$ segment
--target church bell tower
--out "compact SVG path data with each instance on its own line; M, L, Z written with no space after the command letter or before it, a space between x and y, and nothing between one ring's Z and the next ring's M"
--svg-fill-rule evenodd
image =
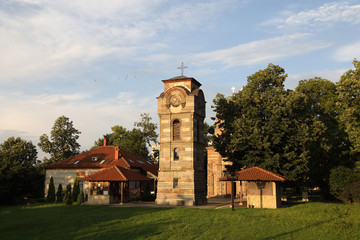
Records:
M206 176L204 156L204 152L205 144L203 131L205 114L205 100L203 92L200 88L201 84L194 78L184 76L180 76L163 81L164 85L164 90L158 98L158 114L160 118L160 151L158 181L157 189L156 204L163 205L184 205L188 206L206 204L207 200Z

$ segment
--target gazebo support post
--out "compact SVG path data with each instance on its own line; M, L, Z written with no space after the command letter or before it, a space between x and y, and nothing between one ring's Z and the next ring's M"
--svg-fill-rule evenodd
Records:
M143 181L140 181L140 201L141 203L142 195L142 189L143 183L142 185Z
M232 211L234 211L234 182L235 181L231 180L231 197Z
M123 201L124 189L124 183L122 180L120 183L121 188L120 186L121 190L121 198L120 205L123 205Z
M240 181L240 201L239 205L242 206L243 204L243 194L242 189L243 185L242 187L242 181Z

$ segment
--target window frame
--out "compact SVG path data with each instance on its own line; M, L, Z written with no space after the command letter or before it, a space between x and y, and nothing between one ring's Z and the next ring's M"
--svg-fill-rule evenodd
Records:
M179 152L180 152L179 148L174 148L173 151L173 161L179 161L180 157L179 159Z
M175 189L179 187L178 185L179 181L178 180L180 179L177 178L173 178L173 189Z
M181 140L181 121L178 119L174 119L172 122L172 139L173 141L180 140Z

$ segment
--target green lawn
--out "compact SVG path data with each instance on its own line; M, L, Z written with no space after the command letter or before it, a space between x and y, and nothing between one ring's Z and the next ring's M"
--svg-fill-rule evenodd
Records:
M251 240L256 239L360 239L360 206L325 203L314 202L295 205L290 207L279 209L254 209L236 208L234 212L229 209L221 209L169 208L154 208L95 206L70 206L45 204L27 207L0 207L0 239L125 239L247 239Z

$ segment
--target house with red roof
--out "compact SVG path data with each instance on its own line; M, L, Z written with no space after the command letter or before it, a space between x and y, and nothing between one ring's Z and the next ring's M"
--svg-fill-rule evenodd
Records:
M107 146L104 140L104 145L77 155L49 165L46 167L45 188L45 196L47 194L50 178L53 177L56 190L61 182L64 190L68 184L73 185L74 180L77 176L80 183L80 188L84 191L85 197L89 204L107 204L124 202L132 199L132 192L139 192L146 187L155 194L158 171L158 165L152 162L130 153L115 146Z

